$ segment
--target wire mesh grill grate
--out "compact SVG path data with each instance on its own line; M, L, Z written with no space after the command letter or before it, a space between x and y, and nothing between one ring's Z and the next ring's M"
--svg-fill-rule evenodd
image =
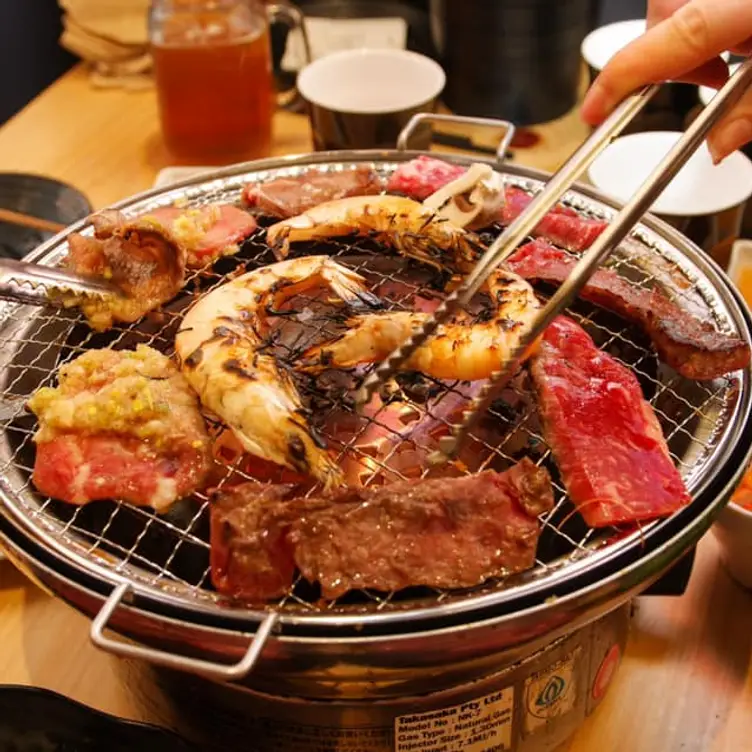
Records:
M0 466L4 493L30 525L51 535L65 552L131 581L149 593L169 593L185 601L199 601L228 609L209 586L208 496L199 493L162 515L116 502L98 502L79 508L39 496L31 484L35 419L20 406L16 414L0 422L5 448ZM541 517L542 533L536 565L531 571L466 591L423 590L396 594L361 593L321 606L299 582L275 607L292 612L357 613L415 607L429 608L453 599L465 599L501 589L512 591L590 558L605 545L620 545L618 530L591 531L573 511L538 426L535 403L524 375L507 390L505 403L496 405L486 422L493 429L474 436L473 446L479 457L478 469L503 469L526 454L552 471L556 497L555 508ZM219 286L230 277L274 261L259 228L235 257L220 260L213 269L191 275L182 296L158 313L133 326L119 326L105 334L94 334L76 315L39 310L8 308L0 325L0 351L4 354L3 398L27 397L41 385L53 385L58 367L94 347L130 348L144 343L170 355L182 313L195 297ZM660 364L640 332L599 308L579 303L570 311L600 346L633 369L658 416L673 457L690 489L700 481L725 431L740 386L735 375L705 383L688 382ZM310 379L297 379L302 396L317 403L318 428L340 457L358 460L381 473L381 479L405 477L391 463L401 446L401 434L384 420L390 401L346 438L327 428L327 419L352 411L344 390L323 390ZM326 253L367 276L372 290L390 290L379 295L393 311L406 307L414 295L437 296L436 281L400 259L389 257L368 238L296 248L294 255ZM728 318L718 311L718 297L670 251L647 243L632 237L630 255L617 255L612 267L638 285L673 282L672 292L684 297L683 305L702 307L723 328L730 328ZM191 206L238 199L240 189L251 174L180 191L170 191L127 210L132 215L178 199ZM414 412L431 414L443 400L466 393L467 383L447 383L425 378L395 385L395 395L412 402ZM296 320L298 339L285 339L286 322L279 327L278 353L289 361L314 332L317 339L334 333L326 318L315 313L321 299L292 307L315 312L307 323ZM382 432L394 438L391 456L374 457L359 445L364 433L382 420ZM251 478L239 462L223 467L220 486L229 476ZM580 210L605 211L596 203L576 196L571 203ZM294 172L293 167L253 175L261 180ZM395 165L386 163L375 166L387 174ZM536 188L534 182L517 180L523 187ZM429 397L415 398L418 387ZM661 261L652 269L645 259Z

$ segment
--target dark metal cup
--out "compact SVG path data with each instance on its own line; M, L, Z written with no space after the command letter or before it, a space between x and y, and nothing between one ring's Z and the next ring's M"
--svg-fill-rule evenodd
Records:
M401 132L415 114L435 111L445 82L444 72L436 62L425 56L410 51L363 49L333 53L307 66L298 77L298 90L307 102L314 145L316 151L351 149L392 148ZM416 130L410 144L411 148L426 149L430 143L430 125Z
M580 44L591 27L596 3L592 0L462 0L431 0L431 18L434 40L447 76L445 103L452 112L463 115L503 118L521 126L540 124L563 116L576 105L581 78Z

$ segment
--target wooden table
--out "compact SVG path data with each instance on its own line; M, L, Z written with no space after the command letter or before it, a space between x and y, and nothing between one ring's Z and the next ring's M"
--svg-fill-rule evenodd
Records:
M752 596L733 583L719 564L715 539L708 535L701 543L688 592L681 598L647 597L639 600L629 645L621 670L603 705L578 733L569 747L570 752L752 752ZM160 144L154 92L93 91L83 71L75 68L0 130L0 163L2 169L41 173L68 181L83 190L97 208L151 186L159 169L171 164ZM7 561L0 563L0 682L45 686L107 712L134 719L151 720L123 683L118 661L93 649L88 640L89 620L29 584ZM543 130L543 148L518 155L522 161L553 169L585 132L574 113ZM280 112L276 122L275 154L305 152L311 148L305 118Z

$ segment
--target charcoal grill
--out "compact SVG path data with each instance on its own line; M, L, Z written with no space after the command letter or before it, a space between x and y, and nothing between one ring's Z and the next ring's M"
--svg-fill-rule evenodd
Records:
M262 228L255 232L238 255L192 277L182 297L143 322L94 335L78 316L12 304L0 306L0 385L8 409L0 412L0 499L3 543L15 561L42 585L93 618L92 639L102 649L215 680L234 680L266 708L281 698L306 700L319 708L305 716L314 725L397 728L398 707L434 708L484 695L500 682L500 668L533 661L524 672L528 678L538 655L554 646L559 666L564 643L623 612L627 601L657 580L696 544L734 488L750 457L750 373L744 370L710 382L689 382L658 361L637 330L601 309L580 303L571 311L600 345L634 369L661 422L672 455L694 499L690 507L628 535L586 528L557 481L555 509L541 518L543 529L536 566L528 572L464 591L423 590L383 595L364 591L321 607L298 584L286 597L262 610L227 604L209 584L207 498L200 494L163 516L112 501L76 508L40 496L30 483L35 422L17 400L54 381L58 366L94 346L132 347L142 342L170 354L177 324L190 301L234 273L272 262ZM724 330L750 340L750 315L720 270L700 250L666 224L648 216L610 260L613 267L639 285L657 284ZM213 201L236 202L245 183L295 175L312 167L331 172L366 163L385 177L416 151L325 153L245 164L142 194L117 205L130 216L176 202L193 207ZM511 464L524 451L556 473L523 385L515 387L523 409L500 411L495 418L506 427L497 446L487 448L496 463ZM295 248L294 254L325 253L369 274L369 279L412 279L367 238ZM609 219L616 206L587 186L568 193L565 202L585 214ZM28 259L54 266L64 257L69 231L92 232L85 220L39 248ZM506 181L533 192L541 188L545 174L511 165L497 165ZM619 625L610 627L611 644L624 645ZM379 714L360 713L364 702L379 704ZM445 156L456 163L470 165L470 157ZM383 736L401 750L392 729ZM392 749L379 741L367 750Z

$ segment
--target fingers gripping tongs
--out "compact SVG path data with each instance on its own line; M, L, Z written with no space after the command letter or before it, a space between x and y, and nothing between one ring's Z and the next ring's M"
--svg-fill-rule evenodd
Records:
M575 298L597 268L627 235L700 145L714 124L737 101L752 82L752 58L742 65L692 123L683 135L590 248L581 256L571 275L539 311L508 360L502 363L481 394L469 405L460 424L454 426L453 434L442 439L441 450L444 458L451 458L478 420L488 409L509 380L517 371L545 329ZM368 375L356 396L358 406L364 405L435 332L458 311L465 308L492 272L504 262L602 151L644 107L659 88L651 84L625 100L611 115L576 151L552 178L526 209L493 243L475 267L425 324Z

